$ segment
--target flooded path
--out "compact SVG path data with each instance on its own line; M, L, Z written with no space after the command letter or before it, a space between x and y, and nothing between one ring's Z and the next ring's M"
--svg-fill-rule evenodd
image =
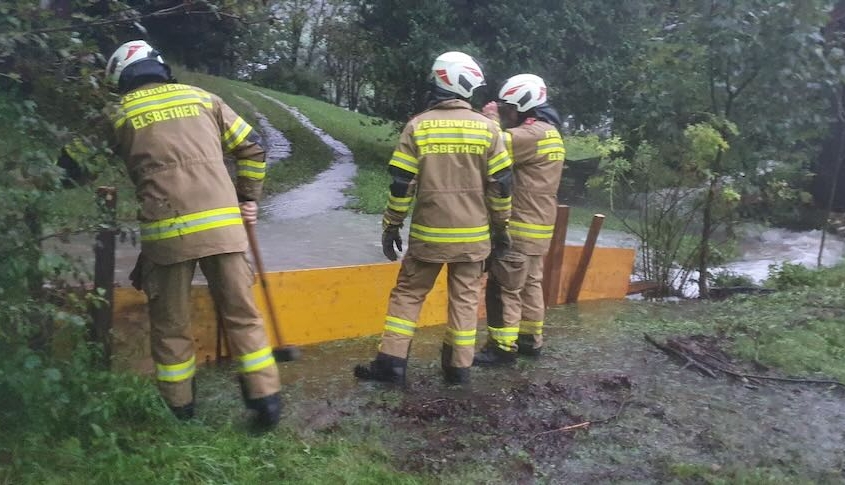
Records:
M274 127L264 115L256 110L255 106L242 97L236 95L237 99L252 110L255 117L258 121L266 153L266 161L269 166L281 160L286 159L291 156L292 151L290 141L285 137L283 133Z
M332 137L316 126L304 115L296 109L274 98L257 91L252 91L292 114L297 120L325 143L333 152L334 160L329 169L317 175L314 181L284 193L266 199L262 204L262 209L267 219L274 221L304 218L345 207L349 199L343 191L350 186L357 171L352 152L346 145Z

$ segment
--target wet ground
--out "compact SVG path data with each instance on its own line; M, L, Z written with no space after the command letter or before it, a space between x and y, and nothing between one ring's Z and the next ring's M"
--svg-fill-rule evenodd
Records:
M274 221L306 218L310 216L345 207L349 201L344 192L350 185L357 170L351 150L344 144L317 127L304 115L295 108L257 91L252 91L289 112L304 126L313 133L332 150L334 159L329 169L319 174L314 181L284 193L268 198L262 202L261 208L268 220Z
M266 116L256 110L256 108L247 100L240 96L236 96L239 101L250 108L258 122L265 151L266 162L270 165L290 157L292 150L290 141L278 130L270 123Z
M831 388L771 384L752 386L724 378L712 379L685 368L643 340L642 335L625 331L624 316L637 302L602 303L549 311L546 354L540 360L523 360L511 369L473 369L473 384L467 389L445 387L440 378L439 351L443 327L421 329L415 338L409 372L409 387L404 391L369 383L358 383L351 376L352 367L373 357L377 339L368 338L304 348L304 360L280 365L289 407L284 422L305 435L330 432L346 439L374 439L381 443L400 469L434 475L448 483L666 483L678 467L698 466L705 470L772 467L826 483L845 483L845 394ZM201 392L204 379L219 379L220 373L206 371L200 379Z

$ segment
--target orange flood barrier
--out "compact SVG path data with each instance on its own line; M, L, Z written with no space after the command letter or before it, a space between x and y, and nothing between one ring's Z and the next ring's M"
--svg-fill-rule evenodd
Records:
M267 274L268 285L274 294L274 304L287 344L303 345L377 334L382 331L389 293L395 282L399 267L398 263L380 264L273 272ZM130 288L116 288L114 296L113 339L115 367L153 370L149 353L149 330L145 294ZM634 249L596 248L582 283L579 300L620 299L626 296L634 260ZM195 286L192 293L192 328L199 362L209 362L215 359L216 321L213 303L206 286ZM420 317L419 326L445 324L447 312L446 280L444 269L426 301ZM562 264L560 289L556 301L561 304L568 291L570 278L578 264L582 250L581 246L567 246ZM260 287L256 284L254 291L259 308L266 315L265 299L260 295ZM272 345L274 332L268 331ZM483 316L483 302L480 312Z

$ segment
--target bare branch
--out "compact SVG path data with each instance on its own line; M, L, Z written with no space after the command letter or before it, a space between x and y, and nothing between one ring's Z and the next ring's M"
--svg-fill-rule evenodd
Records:
M141 20L152 18L162 18L175 16L180 14L188 16L195 15L199 16L206 15L211 15L235 20L247 25L262 23L272 20L272 16L264 17L253 20L248 20L239 15L212 9L199 11L186 9L190 4L183 3L176 6L167 8L144 14L129 15L116 18L114 16L92 21L64 26L39 29L10 34L14 36L33 35L58 32L93 28L117 24L135 22Z

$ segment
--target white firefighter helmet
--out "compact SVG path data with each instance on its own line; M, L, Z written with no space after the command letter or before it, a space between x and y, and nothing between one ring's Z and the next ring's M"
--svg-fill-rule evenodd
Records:
M470 56L460 52L452 51L444 53L437 57L432 66L432 74L436 86L465 98L470 98L476 88L485 85L484 75L478 63Z
M117 87L122 73L126 67L137 62L149 59L153 59L163 65L164 61L157 51L149 44L145 41L141 40L135 40L123 44L114 52L107 63L106 72L108 82Z
M504 102L508 104L514 105L519 112L524 112L541 105L547 102L547 87L543 79L538 76L531 74L520 74L512 77L507 80L502 87L499 93L499 98Z

